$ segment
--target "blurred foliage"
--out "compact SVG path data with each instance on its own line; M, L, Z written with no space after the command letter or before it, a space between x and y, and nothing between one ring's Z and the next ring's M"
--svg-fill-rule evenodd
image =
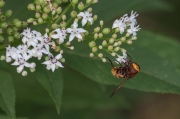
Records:
M176 35L179 27L177 14L179 10L178 1L158 0L114 0L110 2L109 0L100 0L97 4L93 5L93 13L98 15L99 20L105 20L105 24L111 27L114 20L126 13L130 13L133 10L138 12L138 22L142 29L137 35L138 39L130 46L123 45L135 62L137 62L141 67L141 72L135 77L127 81L125 85L119 90L115 96L110 99L108 98L109 94L113 91L116 86L109 86L112 85L117 85L121 83L122 79L117 79L111 75L111 68L110 63L104 63L97 58L90 58L89 55L90 49L83 44L74 42L75 50L72 51L66 50L64 54L66 61L64 64L65 68L57 70L53 73L45 70L45 66L37 67L37 73L29 73L28 76L24 77L16 73L16 68L3 62L0 62L0 105L3 110L0 110L2 114L6 113L11 119L15 118L15 108L17 117L27 117L27 119L57 119L62 118L85 119L105 119L130 118L129 114L132 110L135 104L143 97L150 96L156 93L167 93L180 94L180 57L179 53L180 49L179 36ZM12 1L6 1L6 9L12 8L14 14L12 18L18 17L22 20L26 20L30 16L34 14L32 12L27 10L27 4L34 0L14 0ZM0 119L6 119L6 116L0 116ZM2 50L0 54L5 54ZM15 101L16 99L16 106L14 109ZM59 116L56 111L60 112ZM56 106L55 109L54 102Z

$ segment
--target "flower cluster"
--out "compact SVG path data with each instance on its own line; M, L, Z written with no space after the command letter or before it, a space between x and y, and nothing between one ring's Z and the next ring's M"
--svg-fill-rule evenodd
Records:
M35 57L40 61L44 56L45 60L42 64L46 65L46 69L51 70L54 72L56 68L63 67L62 62L66 62L62 55L65 48L74 49L74 46L71 45L74 39L78 39L79 43L81 41L89 44L90 49L91 47L90 57L97 56L104 62L106 62L106 58L102 55L104 51L110 54L111 56L116 57L117 63L125 62L125 60L127 57L126 50L120 46L124 43L131 44L137 39L137 33L140 29L136 19L138 15L137 13L132 11L130 15L126 14L121 17L120 19L116 19L113 24L112 28L108 28L104 27L104 23L101 19L99 26L94 28L93 32L89 32L89 28L97 19L97 15L92 15L92 8L86 9L88 6L97 2L97 0L87 0L85 4L81 2L79 4L77 0L71 0L70 3L64 11L61 9L60 5L64 3L62 2L47 0L36 0L28 5L28 9L35 11L35 18L28 18L27 23L35 25L46 24L45 34L43 36L40 32L33 30L31 32L30 28L25 29L20 35L15 35L22 40L22 44L19 44L17 47L11 46L6 47L6 57L0 59L6 59L7 62L11 62L13 61L12 65L18 66L16 71L24 76L27 75L27 71L24 70L24 67L30 68L30 71L35 71L36 63L34 62L29 63L28 60ZM55 56L52 51L59 52ZM118 55L120 50L124 55ZM18 27L19 22L16 21L17 27ZM69 11L71 7L74 11ZM66 17L66 13L70 13L70 17L68 14ZM63 2L67 2L66 0ZM1 40L1 34L0 37Z

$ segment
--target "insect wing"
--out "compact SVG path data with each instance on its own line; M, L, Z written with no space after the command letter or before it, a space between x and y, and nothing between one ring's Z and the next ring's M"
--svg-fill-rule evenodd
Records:
M115 89L109 97L110 98L118 91L129 78L130 77L127 78Z

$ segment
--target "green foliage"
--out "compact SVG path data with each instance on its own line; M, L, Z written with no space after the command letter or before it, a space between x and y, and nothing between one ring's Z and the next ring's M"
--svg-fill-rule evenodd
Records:
M124 46L128 53L133 59L133 61L138 63L140 65L141 69L140 73L132 79L128 80L112 99L107 98L116 86L106 86L109 85L118 85L124 80L113 77L110 71L112 67L109 62L104 63L99 59L95 57L91 58L89 57L90 49L82 42L73 41L75 47L74 51L66 50L63 55L67 61L63 64L65 68L56 70L54 73L45 69L45 66L39 66L35 72L35 73L28 72L28 76L23 77L16 73L16 68L10 65L5 63L5 61L0 61L0 105L2 109L9 117L0 116L0 119L15 119L15 88L17 95L17 117L25 117L22 110L26 110L24 112L29 118L38 119L47 119L51 118L55 119L61 117L72 118L72 114L74 119L83 119L88 117L92 119L96 119L97 115L101 118L105 119L109 117L113 117L108 115L103 117L96 112L102 110L107 110L117 108L127 110L131 108L134 101L138 100L138 95L144 94L135 90L154 93L167 93L180 94L180 63L179 61L180 57L179 53L180 49L180 42L173 38L161 35L161 34L142 28L138 34L137 39L132 45ZM104 20L110 27L115 19L126 13L130 13L131 10L142 11L137 14L145 13L147 11L170 10L174 8L164 1L158 0L147 1L141 0L113 0L110 5L108 0L99 0L99 2L93 6L93 13L98 15L99 20ZM11 18L15 18L17 17L22 20L25 20L33 15L32 12L27 10L27 6L32 0L15 0L11 1L7 1L6 5L4 9L12 9L14 13ZM5 53L3 48L8 44L7 42L1 45L0 43L1 55ZM60 116L55 113L54 105L50 99L51 97L55 104L57 111ZM42 108L42 110L36 109L36 105ZM49 93L50 97L48 97L45 90ZM36 29L42 29L38 25ZM61 104L63 106L60 113ZM14 90L14 81L16 85ZM115 115L114 118L115 118L120 115ZM106 56L111 59L111 56ZM110 115L114 113L109 112ZM41 83L41 86L37 83ZM28 16L26 15L28 11ZM35 114L28 114L33 113Z

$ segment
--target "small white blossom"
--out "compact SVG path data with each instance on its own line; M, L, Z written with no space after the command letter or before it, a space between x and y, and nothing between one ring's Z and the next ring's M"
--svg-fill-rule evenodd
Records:
M122 18L118 20L116 19L113 24L112 28L119 28L121 35L123 33L126 27L126 25L124 21L124 17L122 17Z
M49 53L49 45L53 44L52 43L47 34L47 32L44 36L38 37L37 38L41 43L41 44L45 46L46 49Z
M25 66L26 67L30 67L31 69L32 65L30 63L26 62L30 57L26 54L22 54L24 55L21 55L21 57L15 60L15 62L10 65L12 65L19 66L17 68L17 72L20 73L21 73Z
M131 28L126 31L130 34L133 34L133 37L136 37L136 32L140 30L139 25L135 27L134 24L131 24L130 27Z
M53 73L54 71L56 67L56 66L64 68L63 67L62 65L59 61L60 58L61 60L62 56L63 55L59 54L55 57L51 54L49 54L49 57L50 59L42 63L42 64L46 64L48 66L46 67L48 70L51 69Z
M136 21L136 17L139 15L135 13L137 12L132 13L134 12L132 10L130 17L128 18L128 22L130 22L130 24L135 24L135 26L137 22Z
M84 12L80 12L77 16L79 16L83 17L82 22L82 26L84 26L87 22L88 20L92 26L93 21L92 14L93 13L90 13L87 11Z
M87 31L82 28L78 28L77 29L78 25L75 21L73 24L73 28L68 28L67 31L69 33L71 33L69 37L69 40L70 42L76 37L82 40L81 32L82 33L86 32Z
M126 63L124 62L127 60L125 60L127 57L127 55L125 51L123 52L123 56L118 56L120 57L116 58L118 64L122 62Z
M6 58L8 58L7 62L9 62L11 58L15 60L19 58L20 57L21 57L19 49L18 51L17 48L13 47L10 46L10 44L7 48L6 46Z
M21 33L23 36L22 41L25 45L26 43L28 47L33 46L35 46L38 42L37 38L36 37L36 33L38 32L34 31L32 32L31 33L30 28L28 28L24 30L23 33Z
M52 32L56 32L58 34L54 34L50 36L55 39L59 39L59 42L60 44L64 42L64 38L65 40L67 35L66 32L66 30L62 29L62 30L59 28L55 30Z

